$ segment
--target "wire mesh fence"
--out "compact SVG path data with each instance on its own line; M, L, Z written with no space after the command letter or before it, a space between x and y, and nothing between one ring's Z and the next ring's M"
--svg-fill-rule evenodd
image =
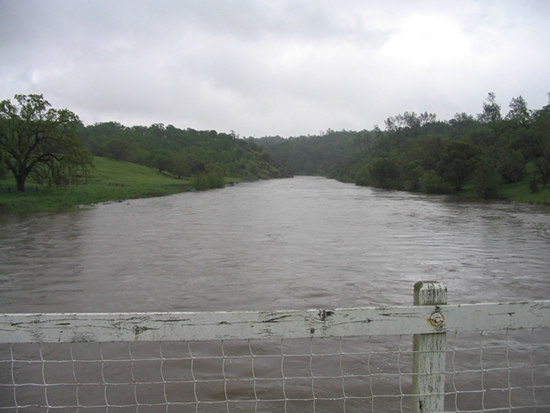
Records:
M188 313L95 315L91 314L23 315L0 315L0 411L19 412L57 411L104 412L388 412L433 411L418 405L419 395L414 383L419 377L444 376L444 388L441 392L445 412L550 412L550 301L529 303L461 306L438 306L434 308L405 307L269 313ZM419 370L416 361L419 350L412 343L417 336L445 336L444 363L431 371ZM435 327L429 322L434 314L444 316L445 322ZM423 394L438 391L428 387L420 389ZM438 350L420 350L430 357ZM500 320L508 318L508 328ZM161 331L160 324L171 327Z
M448 335L445 411L460 412L550 412L550 331L546 328L525 330L485 331L466 333L455 332Z
M3 349L2 378L4 393L8 396L3 403L4 408L32 409L38 406L51 409L69 409L87 411L179 411L202 412L236 411L267 412L332 412L337 411L406 410L410 404L411 370L411 349L410 337L398 336L390 340L362 339L295 339L272 341L241 341L166 343L98 343L10 345Z
M412 390L412 336L385 336L378 337L311 339L243 340L207 342L123 343L3 344L0 348L1 411L15 411L61 410L68 411L257 412L406 412L411 410ZM446 355L445 412L472 412L549 411L550 404L550 333L541 328L527 331L510 331L449 334Z

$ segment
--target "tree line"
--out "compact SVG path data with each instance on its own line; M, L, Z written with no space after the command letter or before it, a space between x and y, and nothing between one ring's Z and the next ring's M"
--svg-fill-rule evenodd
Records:
M224 176L228 176L248 180L275 178L288 176L288 172L281 166L275 163L259 146L239 138L233 133L219 133L214 130L179 129L172 125L156 124L149 126L136 126L128 127L116 122L106 122L80 127L81 145L95 155L140 164L157 169L159 173L170 174L177 178L194 177L197 189L222 186Z
M15 95L13 102L7 99L0 102L0 179L12 173L19 191L25 191L25 185L28 179L40 184L61 185L77 182L87 178L93 166L93 156L107 157L120 161L127 161L155 168L161 173L171 175L176 178L191 177L197 190L223 186L225 176L249 180L289 176L285 168L275 163L259 146L236 137L234 133L219 133L213 130L201 131L190 129L179 129L171 125L155 124L148 126L136 126L128 127L116 122L107 122L84 126L76 114L67 109L54 109L42 95Z
M55 109L40 95L15 95L15 101L5 100L0 102L0 178L10 173L14 176L18 190L24 191L27 178L39 183L61 185L85 179L93 166L93 155L146 165L177 178L192 177L198 189L223 186L225 175L248 180L284 177L296 174L325 176L360 185L434 193L460 192L467 184L479 197L498 197L501 186L528 180L531 191L535 192L547 186L550 179L550 103L539 110L531 110L522 96L512 99L504 116L494 93L489 93L476 116L458 112L451 120L438 120L436 114L407 112L386 118L383 130L376 125L372 130L352 131L335 131L330 129L317 135L285 138L278 136L241 139L234 133L219 133L213 130L180 129L170 125L158 124L128 127L116 122L107 122L84 126L72 111Z
M361 185L431 193L448 193L459 192L467 185L480 197L498 197L501 185L519 182L528 178L531 191L535 192L548 185L550 177L550 103L539 110L531 110L522 96L512 99L504 116L495 95L491 91L481 106L481 112L475 116L458 112L452 119L445 121L438 120L436 114L407 112L386 118L383 130L376 125L372 130L335 132L331 130L317 136L301 137L284 140L279 137L269 137L253 140L260 145L276 160L283 163L294 174L318 174Z

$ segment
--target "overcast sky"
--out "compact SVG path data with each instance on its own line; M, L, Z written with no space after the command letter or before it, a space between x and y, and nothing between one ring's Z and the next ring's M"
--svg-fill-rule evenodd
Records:
M41 93L55 108L69 108L86 124L113 120L128 125L171 124L179 128L209 129L258 137L277 134L284 137L314 134L327 130L370 130L376 125L384 128L384 119L407 111L436 113L440 120L450 120L458 111L476 115L489 91L494 91L505 115L511 98L523 95L532 110L547 105L550 88L550 0L413 1L323 0L0 0L0 99L12 99L15 94Z

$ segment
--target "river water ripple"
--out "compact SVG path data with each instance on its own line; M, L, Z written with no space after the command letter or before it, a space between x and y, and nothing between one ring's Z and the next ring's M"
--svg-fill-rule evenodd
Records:
M0 216L0 284L2 288L1 312L195 311L289 309L411 304L413 283L420 280L440 280L449 288L449 304L550 298L550 211L548 207L501 202L476 202L447 197L371 189L317 177L298 178L245 183L213 191L180 194L162 198L142 199L70 209L63 212Z
M448 286L449 303L549 299L550 208L499 202L473 202L450 198L364 188L321 178L301 177L292 179L247 183L219 190L91 206L52 213L0 216L0 311L11 312L209 311L324 308L412 304L413 283L420 280L439 280ZM127 410L168 411L169 403L177 410L206 411L367 411L404 412L411 406L411 336L349 339L221 342L202 343L79 343L68 346L37 344L0 347L0 383L11 388L0 396L0 406L70 406L66 411L94 406L94 411L111 411L111 406ZM502 406L550 406L547 385L548 331L503 332L506 348L494 344L493 333L449 335L445 411L477 411L481 407L507 410ZM531 384L541 385L540 390L522 388ZM50 383L46 387L22 383Z

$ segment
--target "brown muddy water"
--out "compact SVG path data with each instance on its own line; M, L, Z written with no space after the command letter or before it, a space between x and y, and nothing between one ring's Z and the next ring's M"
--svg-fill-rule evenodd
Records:
M411 304L413 284L420 280L439 280L447 286L450 304L550 299L550 208L512 203L467 201L455 198L370 189L313 176L247 183L212 191L181 194L162 198L142 199L70 209L60 212L0 216L0 312L220 311L352 307ZM379 364L395 358L394 343L379 343ZM258 407L257 403L245 408L223 406L223 411L281 411L281 405ZM348 411L372 411L375 403L370 399L353 407L348 400ZM401 401L391 401L378 407L388 411L408 411ZM270 343L261 351L281 353L280 343ZM305 403L303 411L323 411L322 404ZM11 388L5 402L0 395L0 407L11 405L13 397ZM479 404L480 391L466 402L469 407ZM34 345L26 357L44 357ZM66 402L84 409L83 394L78 401ZM0 378L11 383L13 374L10 370ZM465 408L450 401L452 412ZM145 398L155 399L155 389L150 389ZM243 350L250 355L250 344L242 343ZM278 359L273 369L281 376ZM473 381L467 374L462 379L466 384ZM19 402L35 397L20 395ZM195 403L188 411L200 411ZM479 351L469 360L479 360ZM128 411L137 411L131 402ZM403 389L410 385L404 378ZM399 348L409 347L407 340ZM2 357L9 357L4 348ZM136 394L134 386L128 393Z

